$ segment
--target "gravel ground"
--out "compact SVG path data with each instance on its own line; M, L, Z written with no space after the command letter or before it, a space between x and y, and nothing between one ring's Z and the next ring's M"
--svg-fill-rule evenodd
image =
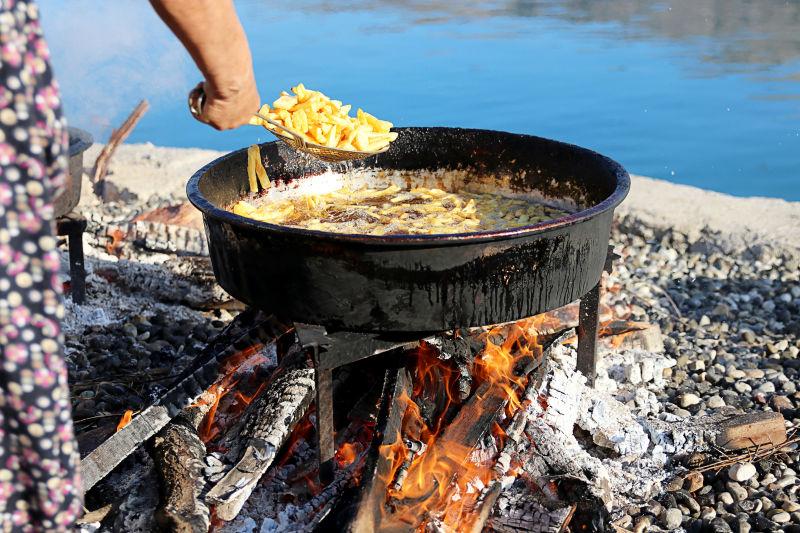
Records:
M670 228L655 228L645 224L632 213L619 220L612 237L623 258L615 263L612 281L624 286L617 299L634 306L634 318L648 318L662 326L667 353L678 361L662 398L664 410L679 416L708 413L729 406L745 411L778 410L794 425L800 424L800 394L797 389L800 357L800 253L796 249L759 244L734 252L722 253L717 245L720 236L701 230L690 237ZM674 530L726 532L769 531L800 531L800 510L797 475L799 454L795 451L780 459L760 461L705 477L703 487L692 493L684 491L671 492L639 508L627 509L631 519L622 521L635 531Z

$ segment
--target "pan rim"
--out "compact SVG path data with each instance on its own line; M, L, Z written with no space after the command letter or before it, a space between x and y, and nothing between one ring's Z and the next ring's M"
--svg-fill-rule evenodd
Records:
M572 226L614 209L624 200L630 189L630 177L628 172L616 161L595 151L569 143L527 134L521 134L485 129L441 127L401 127L392 131L432 131L439 130L458 131L492 135L509 134L528 139L553 143L598 159L608 165L617 181L613 192L601 202L590 207L565 216L525 226L496 230L448 234L400 235L380 235L337 233L278 225L247 218L217 206L207 199L199 190L199 182L211 168L247 150L247 146L231 152L213 160L196 171L188 181L186 189L189 202L206 216L241 227L289 236L304 237L318 240L393 247L400 246L444 246L456 244L477 243L532 236ZM276 140L259 144L264 146L283 142Z

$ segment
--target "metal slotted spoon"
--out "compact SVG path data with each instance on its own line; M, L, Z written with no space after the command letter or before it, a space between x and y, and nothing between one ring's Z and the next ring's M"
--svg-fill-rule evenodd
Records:
M389 148L388 143L385 147L373 152L344 149L324 146L306 141L301 135L273 120L259 113L254 113L254 116L270 125L268 130L281 140L294 149L308 154L323 161L332 163L363 159L384 152ZM188 100L190 111L194 117L202 122L202 111L205 101L205 94L202 81L190 92Z

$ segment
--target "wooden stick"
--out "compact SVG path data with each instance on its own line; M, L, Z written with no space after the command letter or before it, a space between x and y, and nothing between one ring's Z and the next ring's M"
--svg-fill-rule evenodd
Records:
M104 179L108 171L108 167L110 160L117 148L129 135L135 127L138 122L149 108L149 103L145 100L141 100L120 127L113 131L108 142L102 149L95 162L92 175L92 182L96 184Z

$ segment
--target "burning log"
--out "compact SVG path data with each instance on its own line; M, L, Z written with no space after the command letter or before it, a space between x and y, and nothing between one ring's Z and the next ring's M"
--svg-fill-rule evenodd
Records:
M239 461L208 493L205 500L214 505L217 517L227 521L234 519L252 492L259 480L273 462L277 454L309 407L315 392L314 370L307 367L307 357L303 350L286 355L274 372L266 389L252 405L248 412L245 423L240 435L247 439L245 449Z
M169 530L184 533L206 533L210 525L210 513L208 508L199 497L204 488L203 467L206 451L205 445L198 435L197 429L214 402L212 398L203 398L213 394L205 393L197 404L186 408L155 437L152 455L162 484L163 492L162 502L156 513L156 519L161 526Z
M509 482L508 478L504 478L510 469L512 457L518 453L518 447L522 442L528 420L528 406L535 401L539 401L540 386L544 377L543 366L542 370L529 380L521 400L521 405L505 428L502 449L495 462L494 471L495 478L489 485L476 507L476 517L471 529L472 533L479 533L483 530L502 491L505 484ZM553 347L561 345L573 332L568 331L550 342L548 346L543 350L542 360L546 361L549 357ZM500 530L511 525L507 524L504 526L498 525L495 529ZM561 526L568 524L570 514ZM547 524L558 522L554 519L546 522Z
M130 423L117 432L82 459L81 464L84 492L89 490L134 451L169 423L171 419L192 403L212 385L219 377L218 371L223 362L241 349L240 342L246 346L269 339L276 340L288 329L271 317L264 317L260 312L241 316L213 340L198 358L198 363L187 370L161 398L132 419Z
M467 400L471 392L473 377L473 362L482 345L476 346L476 336L471 336L463 337L457 334L440 335L430 339L426 342L437 349L439 353L439 358L443 360L451 360L456 367L459 377L457 382L458 396L461 401Z

